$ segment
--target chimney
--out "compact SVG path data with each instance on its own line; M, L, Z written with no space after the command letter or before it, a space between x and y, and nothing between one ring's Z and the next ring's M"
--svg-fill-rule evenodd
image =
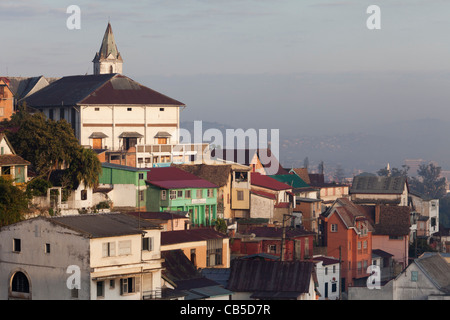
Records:
M379 224L380 222L380 204L376 204L375 207L375 224Z

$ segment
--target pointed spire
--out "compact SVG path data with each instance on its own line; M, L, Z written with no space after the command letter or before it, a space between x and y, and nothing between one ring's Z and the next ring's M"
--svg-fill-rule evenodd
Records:
M108 21L108 23L102 42L99 52L96 55L94 60L97 60L106 59L112 54L113 58L118 60L122 60L121 56L117 48L112 30L111 24Z
M114 36L110 22L108 20L108 24L101 44L100 49L96 54L92 62L94 63L94 74L115 73L122 73L122 66L123 60L118 49L115 41Z

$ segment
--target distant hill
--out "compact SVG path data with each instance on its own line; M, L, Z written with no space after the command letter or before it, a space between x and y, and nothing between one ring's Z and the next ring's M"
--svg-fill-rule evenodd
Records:
M381 126L367 126L367 132L354 132L346 134L333 135L324 135L316 134L293 136L280 136L280 161L284 167L301 167L305 158L308 157L310 164L310 168L315 169L320 161L324 162L326 171L334 170L337 165L342 166L348 175L357 172L375 172L390 163L391 167L401 167L405 159L424 159L428 161L435 161L445 170L450 170L450 148L448 148L448 137L450 133L450 123L439 119L425 119L419 120L398 122ZM225 137L225 129L238 129L222 123L201 121L203 132L211 128L220 129ZM181 127L193 132L194 122L182 122Z

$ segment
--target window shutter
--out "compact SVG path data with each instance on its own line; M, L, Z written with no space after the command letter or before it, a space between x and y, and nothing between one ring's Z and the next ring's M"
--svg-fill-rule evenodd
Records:
M135 284L135 288L134 292L137 293L141 292L140 291L140 277L135 277L134 280Z

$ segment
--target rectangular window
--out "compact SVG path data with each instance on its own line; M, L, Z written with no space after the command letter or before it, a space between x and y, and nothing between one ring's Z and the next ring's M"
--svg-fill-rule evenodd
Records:
M144 173L139 173L139 180L143 180L144 178ZM140 158L141 160L143 159L141 158Z
M336 283L332 283L332 291L333 293L337 291L337 284Z
M142 251L152 251L153 249L153 238L151 237L144 237L146 238L142 238Z
M126 278L120 279L120 294L123 295L138 292L136 286L139 283L137 282L135 277L128 277L130 278Z
M81 190L81 200L87 200L87 190Z
M199 189L196 191L196 198L200 199L201 197L202 199L203 194L203 190Z
M417 282L418 280L418 271L412 271L411 274L411 281L413 282Z
M145 199L144 200L145 196L145 191L141 190L140 192L139 190L139 201L144 201Z
M166 200L167 196L167 191L165 190L161 190L161 200Z
M111 279L109 283L109 285L110 289L114 289L115 287L115 279Z
M170 190L170 199L172 200L177 199L177 191L175 190Z
M109 257L114 256L116 255L115 250L115 242L107 242L102 244L102 257Z
M118 253L120 256L127 255L131 254L131 240L122 240L124 241L119 241L118 248Z
M93 109L96 111L100 111L100 108L97 107Z
M208 198L212 198L214 194L214 190L212 189L207 189L207 196Z
M239 201L243 201L244 199L244 192L242 191L237 191L237 200Z
M338 225L336 224L331 224L331 232L337 232L338 228Z
M178 190L177 193L177 198L182 198L183 196L183 191L182 190Z
M97 297L104 297L104 281L97 281Z
M164 111L165 109L164 108L160 108L159 111Z
M45 245L45 253L50 253L50 245L51 244L47 243Z
M21 252L21 239L13 239L13 252Z
M127 111L132 111L132 108L127 108Z
M185 190L185 198L187 199L191 199L191 190Z

